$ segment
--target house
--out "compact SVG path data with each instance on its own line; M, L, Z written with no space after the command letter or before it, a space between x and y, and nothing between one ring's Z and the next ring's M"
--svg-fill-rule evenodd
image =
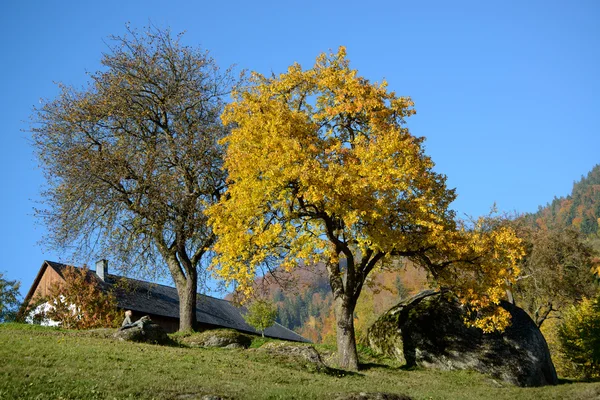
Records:
M101 288L106 291L112 290L115 295L119 309L133 311L133 321L147 314L155 322L160 325L168 332L175 332L179 325L179 304L177 290L173 287L115 275L108 273L108 261L102 260L96 263L96 271L89 271L90 278L96 280ZM202 330L220 328L231 328L245 333L256 334L261 334L246 323L243 317L244 309L236 307L229 301L205 295L198 294L196 310L196 315L198 324L197 329ZM64 282L63 272L67 265L50 261L44 261L24 301L24 307L34 304L35 300L47 296L52 285ZM280 324L276 323L265 330L265 336L273 338L299 342L309 342L308 340Z

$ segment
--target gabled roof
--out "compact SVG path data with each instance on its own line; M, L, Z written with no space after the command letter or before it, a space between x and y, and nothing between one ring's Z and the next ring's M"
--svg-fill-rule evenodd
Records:
M53 267L59 275L64 278L61 271L60 273L61 268L58 267L54 268L53 265L59 266L64 264L57 263L45 260L39 270L24 300L19 313L25 312L27 307L28 307L31 300L48 266Z
M94 280L95 278L104 290L113 289L116 296L118 307L124 309L130 309L137 312L158 315L166 317L179 318L179 304L177 290L173 287L110 274L103 281L91 270L89 273ZM243 315L247 309L235 307L230 301L205 295L197 294L196 318L199 323L220 327L230 328L245 332L256 334L261 334L245 322ZM275 324L265 330L265 336L299 342L309 342L308 340L291 330L275 322ZM30 299L46 267L50 267L63 277L63 271L68 265L50 261L45 261L27 297L26 302Z

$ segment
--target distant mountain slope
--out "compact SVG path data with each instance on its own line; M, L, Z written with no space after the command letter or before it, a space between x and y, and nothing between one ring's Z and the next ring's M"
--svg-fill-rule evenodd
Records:
M555 198L552 202L547 205L528 217L540 227L562 226L563 227L572 226L586 235L597 234L599 230L600 210L600 164L594 167L588 174L579 181L574 183L572 193L566 197Z
M284 326L297 332L307 339L317 343L328 342L335 343L335 320L332 307L333 299L324 265L301 265L289 272L279 272L256 279L255 287L258 293L275 303L278 310L277 322ZM395 267L393 271L382 271L373 274L373 278L364 287L355 312L355 325L357 337L360 342L369 326L380 315L394 305L402 298L414 294L427 287L426 275L424 270L407 262Z

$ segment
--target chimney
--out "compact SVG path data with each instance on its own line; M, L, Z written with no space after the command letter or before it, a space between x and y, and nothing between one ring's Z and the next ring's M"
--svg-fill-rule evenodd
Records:
M104 281L106 280L108 273L108 262L105 258L96 262L96 273L101 280Z

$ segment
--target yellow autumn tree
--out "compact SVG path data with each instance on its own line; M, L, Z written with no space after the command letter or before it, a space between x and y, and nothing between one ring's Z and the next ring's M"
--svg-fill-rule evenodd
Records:
M518 239L510 229L483 218L470 225L459 225L449 205L455 198L455 191L446 187L445 176L433 171L433 162L423 151L423 138L412 136L405 125L405 119L415 113L412 100L388 91L385 83L373 84L350 68L345 49L341 47L336 54L321 54L312 68L305 70L296 63L281 75L269 77L254 73L247 87L233 94L233 101L222 114L223 122L234 127L230 135L222 141L226 148L225 167L229 174L228 190L222 201L208 210L211 225L217 237L214 270L224 280L235 283L239 292L249 297L257 268L274 265L290 270L302 260L325 263L333 293L340 367L354 369L358 367L353 314L366 278L396 257L406 257L424 266L438 282L455 290L478 318L480 310L494 310L517 271L515 262L521 253ZM506 325L507 315L492 312L474 320L488 330Z

